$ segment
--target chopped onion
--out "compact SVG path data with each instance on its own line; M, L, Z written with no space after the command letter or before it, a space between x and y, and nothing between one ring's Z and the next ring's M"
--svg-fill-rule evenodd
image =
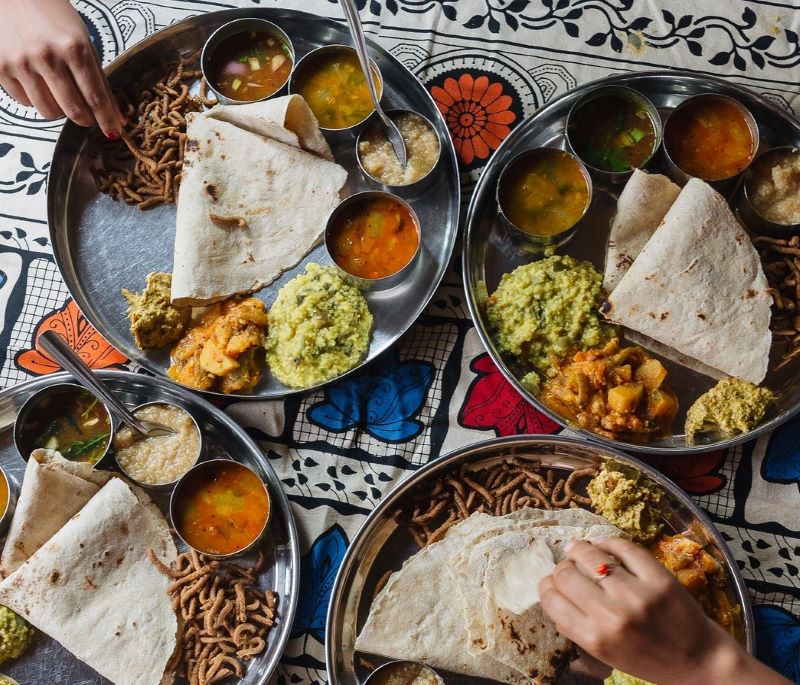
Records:
M249 65L251 69L251 70L256 71L261 69L261 65L259 60L255 57L251 57L249 60Z
M279 54L272 57L271 64L271 69L273 72L280 68L282 64L286 61L286 56Z
M242 84L241 80L237 78L232 82L231 86L234 91L238 90Z

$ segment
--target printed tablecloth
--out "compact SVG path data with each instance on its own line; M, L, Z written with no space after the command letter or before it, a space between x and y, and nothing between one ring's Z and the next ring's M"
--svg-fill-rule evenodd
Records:
M459 156L465 199L495 148L527 115L579 84L616 73L674 67L724 76L758 91L780 107L800 109L800 9L794 1L648 0L357 0L367 31L420 78L446 118ZM227 410L259 440L280 477L297 518L302 547L302 588L292 637L277 677L279 683L325 682L324 623L331 586L349 540L380 498L410 472L447 451L497 435L559 432L560 428L521 399L503 378L481 346L468 315L456 258L435 298L417 324L380 359L357 374L322 391L294 396L282 402L232 404ZM683 487L706 510L732 547L756 605L759 656L800 684L800 418L770 435L727 452L649 460ZM47 173L61 122L45 122L0 92L0 383L8 387L57 368L34 347L35 335L46 328L58 331L95 368L122 368L127 360L96 333L69 298L53 260L46 219ZM210 0L75 0L105 64L148 34L191 15L231 7L290 7L342 19L336 0L219 2Z

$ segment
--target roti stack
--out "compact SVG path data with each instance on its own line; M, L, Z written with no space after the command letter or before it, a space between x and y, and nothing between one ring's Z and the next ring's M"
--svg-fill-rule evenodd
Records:
M766 375L771 342L770 323L772 296L758 254L745 231L736 219L722 196L701 180L691 179L672 205L663 220L608 298L607 318L723 373L758 384Z
M170 580L160 573L147 556L149 549L168 567L178 555L164 517L142 492L139 496L120 479L84 469L79 464L64 464L52 454L40 454L35 466L29 465L12 525L15 541L3 552L4 567L12 571L0 585L0 604L6 605L47 634L103 676L118 685L158 685L170 676L166 669L176 647L178 624L166 590ZM57 529L47 541L38 529L40 522L48 530ZM65 491L44 490L58 480Z
M300 96L286 96L269 102L215 108L206 113L187 114L187 142L178 201L171 298L174 305L204 305L241 293L254 292L274 281L280 274L296 265L321 239L327 218L339 202L339 192L347 179L347 172L335 162L312 113Z
M442 541L429 545L405 562L401 570L394 574L373 601L368 618L356 641L356 650L386 657L418 661L443 670L510 683L552 683L565 669L572 654L572 644L559 633L540 607L535 591L539 578L533 567L538 568L542 577L552 571L553 564L561 561L567 541L622 534L603 519L582 509L556 510L522 509L515 513L497 517L477 513L450 529ZM510 598L500 590L503 580L514 586L522 582L529 594L520 613L506 607ZM519 555L537 551L535 547L542 548L545 553L540 566ZM515 561L524 560L524 572L510 581Z

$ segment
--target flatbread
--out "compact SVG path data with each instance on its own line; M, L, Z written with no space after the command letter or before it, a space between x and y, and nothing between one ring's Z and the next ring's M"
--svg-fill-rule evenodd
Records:
M33 451L28 461L20 493L0 560L3 578L19 567L58 531L89 501L112 476L109 472L96 470L89 464L69 461L53 450L39 449Z
M401 570L390 577L386 585L373 601L369 616L355 643L356 650L391 658L415 660L443 670L515 684L530 683L522 674L498 662L487 655L474 656L468 652L464 620L465 608L460 594L456 591L453 578L445 570L469 533L491 525L500 530L505 523L498 518L477 514L451 529L445 539L423 549L405 562Z
M165 520L152 508L144 505L127 485L117 478L113 478L46 543L0 585L0 603L8 606L57 641L100 674L118 685L158 685L164 675L167 664L176 647L177 621L167 593L168 579L153 566L146 554L150 548L164 564L170 565L178 555Z
M701 180L692 178L683 189L661 224L609 297L606 315L610 321L625 326L724 373L758 384L766 375L771 342L770 321L772 300L758 254L746 233L736 219L722 196Z
M205 305L237 294L257 291L297 264L321 240L327 218L339 202L339 192L346 182L347 173L341 166L291 145L268 138L211 117L189 114L187 129L188 137L178 201L171 297L175 305Z
M219 105L206 112L205 116L227 122L248 131L295 147L299 147L330 161L334 159L331 149L320 129L317 119L302 96L295 94L259 102L236 105Z
M521 631L519 639L510 640L508 633L494 620L495 601L484 578L495 554L527 544L534 538L544 538L560 560L567 540L622 534L603 518L582 509L552 510L524 508L509 515L498 517L477 513L449 529L443 540L428 546L406 561L400 571L392 575L383 589L373 601L368 618L356 641L356 650L391 658L410 659L430 664L434 668L511 683L550 683L563 669L572 652L571 643L556 633L554 626L537 605L513 625ZM512 654L523 647L525 651L524 658Z
M663 175L650 174L636 168L619 196L616 214L611 225L605 268L603 287L607 293L612 292L660 224L680 192L681 188Z

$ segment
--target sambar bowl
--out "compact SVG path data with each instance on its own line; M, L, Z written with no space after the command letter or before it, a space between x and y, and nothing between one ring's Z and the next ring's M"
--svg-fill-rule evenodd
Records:
M762 233L779 237L786 237L800 233L800 221L789 220L782 222L766 216L757 206L757 191L756 187L760 176L771 172L775 165L792 157L800 164L800 150L792 146L781 146L764 152L757 156L749 167L744 173L743 188L738 205L739 212L747 225L754 233ZM800 192L795 194L800 206Z
M297 62L289 80L289 93L303 96L317 119L321 130L330 133L353 133L374 115L375 109L366 86L363 93L366 106L358 110L357 115L363 111L363 116L350 116L346 124L335 120L335 109L346 109L341 102L341 98L334 100L332 107L322 110L323 104L316 102L311 93L311 86L306 87L306 82L328 62L343 59L349 62L350 70L354 73L353 64L357 65L357 73L364 77L355 49L346 45L334 44L317 48L309 52ZM376 82L377 95L380 100L384 91L382 74L374 60L370 59L373 77ZM340 74L344 71L344 67L339 64L329 72Z
M662 143L663 129L661 118L657 108L646 96L630 87L617 85L607 85L591 88L574 103L568 112L565 128L566 148L584 164L594 179L601 183L616 184L626 182L636 168L643 168L652 160ZM624 145L621 139L617 148L609 149L606 155L610 163L614 150L623 152L626 148L634 148L649 136L639 128L646 120L652 128L652 141L648 144L649 150L637 161L613 160L626 168L618 170L601 166L601 152L590 153L588 138L584 139L585 129L591 123L581 120L587 114L591 117L592 126L595 122L605 123L612 117L611 113L602 110L596 114L595 110L606 100L620 99L624 105L632 105L635 110L629 117L632 121L630 130L617 134L617 138L625 138ZM616 108L612 116L625 116L624 112ZM595 140L592 145L597 146Z
M398 196L385 191L372 190L359 192L343 200L329 216L325 231L325 247L335 267L348 279L361 289L367 291L387 290L401 284L410 275L418 261L422 247L422 237L419 219L409 204ZM388 233L391 229L385 226L379 227L371 225L371 219L362 217L363 212L381 201L398 204L407 214L416 237L416 247L405 262L394 270L382 276L371 277L363 275L363 271L356 272L355 256L350 259L343 254L344 244L351 245L353 252L358 246L352 246L351 241L341 235L345 231L362 238L363 243L371 238L362 234L374 230L377 234L371 239L386 238L384 231ZM400 253L400 250L388 247L380 254L389 255ZM408 229L401 217L401 230L408 234Z
M0 466L0 490L5 487L6 498L0 516L0 535L4 534L8 528L14 513L17 499L17 485Z
M259 544L268 529L271 511L271 499L266 485L261 477L252 468L230 459L217 458L197 463L179 479L172 492L169 505L170 521L178 537L189 547L212 558L227 558L245 554ZM231 541L231 535L241 533L239 541Z
M166 417L152 416L141 417L141 412L147 412L149 408L165 407L178 410L190 420L190 429L197 437L197 447L191 449L190 463L175 477L165 481L156 478L144 479L142 473L135 469L131 463L121 456L120 452L124 450L130 450L133 445L121 445L121 440L127 440L128 436L132 431L127 426L122 426L117 430L112 443L112 447L117 465L125 476L138 485L146 489L161 492L166 492L172 489L181 477L198 462L204 452L205 446L203 434L196 420L188 410L176 404L161 400L141 404L134 408L132 412L137 419L163 424L177 432L178 436L181 427L169 424ZM164 454L164 445L158 445L155 441L173 440L173 436L161 436L153 438L146 438L142 440L134 440L133 444L141 448L147 447L160 453Z
M97 458L88 462L97 469L107 464L114 436L115 424L109 408L89 390L80 385L72 383L61 383L46 387L36 392L27 399L18 412L13 429L13 437L15 446L22 459L27 462L33 450L41 448L55 449L68 459L79 461L88 461L77 456L71 456L69 447L65 448L56 440L44 439L51 432L59 418L66 415L58 410L63 408L65 400L77 399L79 395L86 395L92 407L100 407L109 427L105 447ZM42 414L49 411L49 416Z
M233 105L264 101L280 93L286 86L296 65L295 49L289 36L277 25L267 20L256 18L241 18L226 23L213 32L204 44L201 55L200 65L202 74L207 84L221 104ZM274 91L265 96L249 99L237 99L229 97L221 92L215 78L214 69L219 59L218 50L228 39L249 33L249 34L260 34L277 41L285 48L292 63L288 74Z
M586 167L577 156L570 152L552 147L541 147L524 151L512 158L500 173L496 189L496 199L500 223L504 226L512 241L526 251L537 253L563 245L578 231L591 205L593 197L593 184L591 176ZM523 201L537 196L538 191L529 188L528 179L522 180L525 169L537 164L546 169L551 162L561 164L567 173L566 182L572 182L578 201L584 192L583 206L565 221L563 226L558 230L545 232L526 230L522 225L522 219L525 211L518 212L514 206L517 201ZM554 176L551 180L554 188L561 183ZM564 213L551 210L552 215L557 218ZM541 192L542 197L550 190L545 188ZM516 197L511 196L516 192Z
M735 184L740 176L751 164L757 153L760 141L758 125L749 109L734 98L717 93L703 93L688 98L682 102L669 114L664 125L663 147L665 160L669 176L677 183L684 185L692 176L701 179L721 193ZM692 111L703 107L711 107L726 108L729 113L736 113L741 117L744 128L739 125L740 133L746 129L749 136L749 153L739 155L736 162L729 162L730 169L721 169L716 173L698 168L702 164L692 164L680 159L680 142L691 137L691 133L681 129L692 125ZM719 150L708 150L702 152L695 147L698 157L707 160L719 160L722 156ZM699 136L706 144L713 140L709 133ZM730 130L735 130L730 118L726 116Z

